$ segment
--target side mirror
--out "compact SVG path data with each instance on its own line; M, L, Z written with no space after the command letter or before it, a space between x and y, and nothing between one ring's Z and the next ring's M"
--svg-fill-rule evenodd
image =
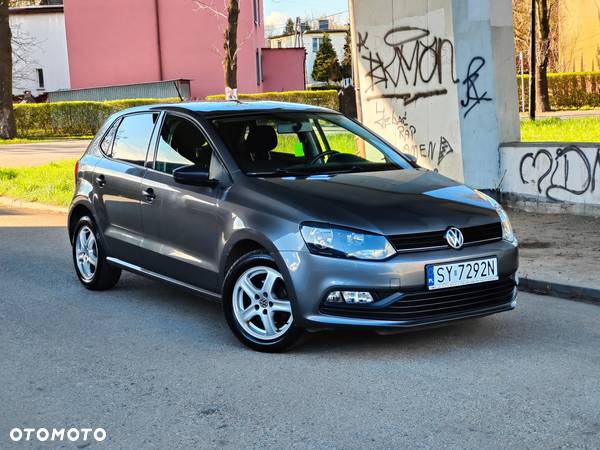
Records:
M219 180L211 179L208 170L193 165L176 168L173 173L174 180L178 183L186 185L215 187L218 183Z
M407 159L412 163L416 165L417 165L418 158L415 156L411 154L406 153L402 153L402 157L403 156Z

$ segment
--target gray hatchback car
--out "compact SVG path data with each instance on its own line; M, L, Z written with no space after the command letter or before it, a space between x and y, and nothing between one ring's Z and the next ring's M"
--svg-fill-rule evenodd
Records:
M516 304L517 243L504 209L491 197L421 167L359 123L331 110L297 104L224 102L159 105L129 109L112 116L95 137L76 167L76 188L68 221L76 274L85 287L96 290L109 289L117 283L122 269L157 279L222 302L226 321L240 341L258 351L284 351L305 331L338 328L369 329L385 333L482 316L513 309Z

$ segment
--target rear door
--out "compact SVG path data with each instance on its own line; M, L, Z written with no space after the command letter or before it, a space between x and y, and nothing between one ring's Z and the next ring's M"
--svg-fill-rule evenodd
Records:
M108 255L139 266L143 259L140 252L143 240L141 215L142 179L146 170L145 163L155 124L160 116L156 113L137 113L125 116L115 122L101 144L101 148L106 157L102 158L96 167L93 181L97 195L96 203L97 219L106 241Z
M141 207L145 239L144 248L148 255L145 266L152 271L212 292L217 292L218 269L216 257L219 236L217 230L216 212L220 196L223 192L224 186L211 187L183 185L175 182L172 173L176 168L193 165L209 170L213 178L222 178L225 171L203 132L191 119L181 115L170 113L165 113L156 146L154 163L146 172L142 185L142 190L153 195L144 199Z

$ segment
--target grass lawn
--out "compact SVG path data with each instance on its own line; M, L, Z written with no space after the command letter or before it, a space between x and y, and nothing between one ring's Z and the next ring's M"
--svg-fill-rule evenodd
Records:
M0 145L16 144L35 143L51 141L75 140L78 139L92 139L94 136L55 136L51 137L19 137L12 139L0 139Z
M69 206L74 190L74 171L75 161L60 161L41 166L16 168L0 168L0 195L21 200L61 206Z
M600 142L600 117L583 117L581 118L565 119L553 118L536 120L536 121L525 120L521 121L521 127L522 141L533 142L550 142L554 141L563 142Z

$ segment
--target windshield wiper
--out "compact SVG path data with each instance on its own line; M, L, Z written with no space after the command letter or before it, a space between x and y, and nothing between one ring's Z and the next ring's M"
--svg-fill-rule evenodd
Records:
M279 168L272 171L247 172L247 175L252 176L309 176L314 174L316 172L297 169L287 169Z

